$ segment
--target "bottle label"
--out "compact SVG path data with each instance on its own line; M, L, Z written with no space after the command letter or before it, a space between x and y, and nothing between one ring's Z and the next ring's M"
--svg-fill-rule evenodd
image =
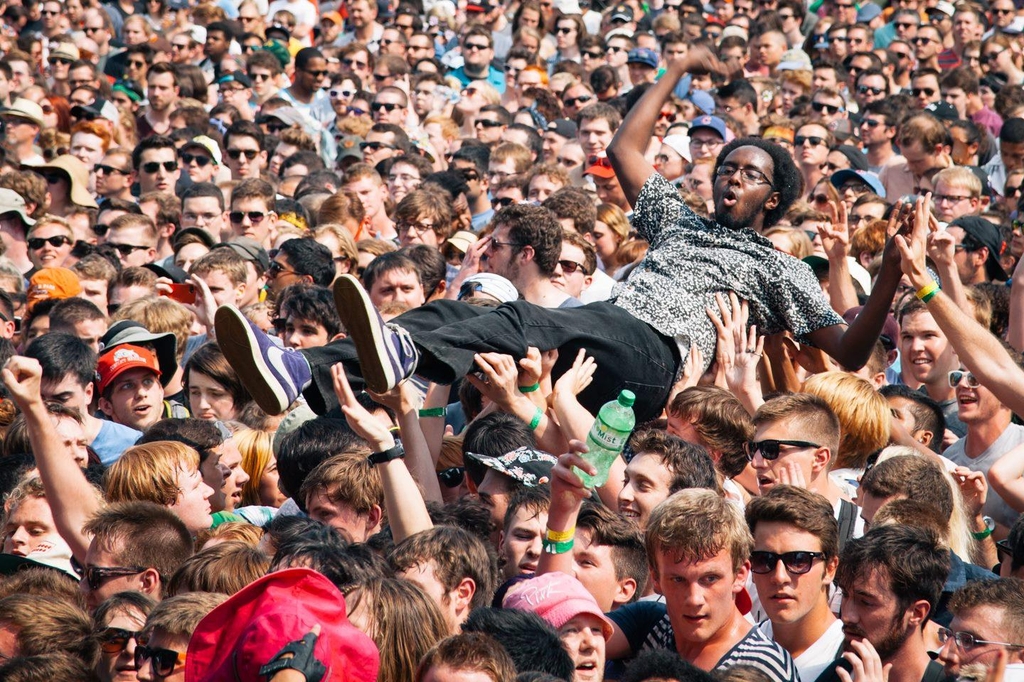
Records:
M591 429L590 436L595 443L609 450L618 451L622 450L628 437L628 433L624 433L609 426L598 416L593 428Z

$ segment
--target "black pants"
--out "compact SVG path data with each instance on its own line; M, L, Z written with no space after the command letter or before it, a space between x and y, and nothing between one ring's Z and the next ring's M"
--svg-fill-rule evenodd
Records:
M675 342L611 303L600 302L572 309L547 309L520 300L491 309L447 300L432 303L405 313L394 320L410 333L421 355L416 374L438 383L450 384L474 370L473 354L487 352L507 353L517 360L522 359L530 346L544 350L559 349L559 356L552 373L555 380L571 366L579 349L584 348L598 363L593 382L579 397L582 404L595 413L604 402L615 399L621 390L629 389L638 396L634 408L638 423L657 417L666 401L680 362ZM312 366L313 384L304 394L312 409L320 415L337 405L329 369L334 363L343 362L354 389L363 386L354 345L347 339L323 347L302 351Z

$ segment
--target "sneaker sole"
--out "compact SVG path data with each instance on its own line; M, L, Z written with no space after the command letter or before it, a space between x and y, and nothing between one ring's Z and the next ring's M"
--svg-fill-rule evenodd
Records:
M368 389L378 393L385 393L395 386L397 382L390 363L375 309L364 289L355 277L346 274L339 277L334 284L333 291L337 311L348 335L353 341L360 361L361 373Z
M218 345L248 391L262 410L271 415L282 414L289 406L288 397L273 379L274 375L259 351L259 345L253 332L243 315L236 308L222 307L216 311L215 324Z

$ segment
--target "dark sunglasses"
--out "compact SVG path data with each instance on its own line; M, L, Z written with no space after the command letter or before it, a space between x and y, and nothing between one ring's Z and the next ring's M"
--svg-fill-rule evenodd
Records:
M803 146L805 143L809 142L812 147L821 145L825 142L824 138L817 136L803 136L797 135L794 139L795 146Z
M245 212L239 211L233 211L229 213L229 219L231 223L240 224L247 215L252 224L256 225L263 221L263 220L268 214L256 211Z
M292 127L282 122L272 122L265 125L268 132L272 134L278 134L284 130Z
M112 174L129 175L130 171L125 170L111 166L102 164L97 164L94 168L96 173L98 174L102 173L108 175Z
M500 208L504 208L512 205L516 203L516 200L511 197L500 197L492 201L492 204Z
M178 165L177 161L166 161L162 162L149 162L142 164L142 170L146 173L152 174L158 172L161 166L162 166L165 171L172 172L178 169Z
M48 59L48 63L52 66L57 64L70 65L74 61L63 57L52 57Z
M313 76L314 78L321 79L327 76L329 72L325 70L303 70L308 74Z
M229 158L233 160L238 160L244 154L247 160L251 161L255 159L260 151L253 150L227 149L226 152Z
M817 448L821 445L812 442L796 440L782 440L769 439L760 441L749 441L744 444L744 450L748 460L753 460L755 454L760 452L762 458L768 461L776 460L780 456L781 446L789 446L803 448Z
M461 485L465 478L465 467L453 467L440 471L437 475L440 483L447 488L452 489Z
M885 92L884 88L871 87L862 85L857 88L859 94L865 95L866 94L879 95Z
M475 127L493 128L500 127L504 125L501 121L490 119L479 119L473 122Z
M201 168L206 166L211 163L212 163L213 159L205 155L198 155L187 153L181 153L181 159L186 166L194 162Z
M47 238L29 238L27 241L28 247L33 250L43 249L44 245L49 244L51 247L58 248L64 245L72 244L72 240L65 235L57 235Z
M395 103L373 102L370 106L371 111L375 113L383 109L389 113L397 109L403 108L401 104Z
M912 95L917 98L923 94L927 97L931 97L935 95L936 91L932 88L912 88Z
M179 664L184 663L185 653L171 650L146 646L139 646L135 652L135 662L136 668L141 669L145 661L150 660L154 676L161 677L169 676Z
M774 572L780 559L789 573L800 575L808 573L811 569L816 558L824 559L826 555L820 552L806 551L793 551L780 554L766 551L753 551L750 555L751 571L756 574L768 574Z
M568 260L559 260L558 263L565 274L573 274L582 269L586 275L583 264Z
M394 150L398 148L393 145L390 145L382 142L372 141L364 142L359 143L360 149L364 151L367 150L376 151L380 149L389 149Z
M107 627L100 631L97 636L102 652L110 654L119 654L127 648L128 642L135 638L137 643L142 632L126 630L119 628Z
M593 155L588 158L588 166L596 166L604 168L612 168L610 160L607 156L604 157L600 157L596 155Z
M811 106L814 111L821 113L825 113L830 115L838 113L844 109L844 107L837 105L831 105L820 102L812 102Z
M115 577L120 577L140 574L147 569L140 567L86 567L83 572L83 579L88 587L94 591L100 588L106 580Z
M123 257L128 257L134 252L140 250L145 250L151 248L147 246L127 244L116 244L107 242L107 244L116 250Z

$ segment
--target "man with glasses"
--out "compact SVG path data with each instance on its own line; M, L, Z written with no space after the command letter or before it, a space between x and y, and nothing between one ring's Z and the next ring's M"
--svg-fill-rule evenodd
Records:
M179 154L181 162L193 183L200 183L213 182L220 167L222 160L221 152L216 142L203 134L194 138L185 143L181 148Z
M135 148L132 153L133 165L137 172L141 194L155 191L176 194L176 187L181 171L178 159L178 150L171 138L155 135L144 138Z
M276 80L283 72L281 64L273 54L264 50L259 50L248 56L246 60L246 66L247 72L257 104L262 104L271 98L276 96L279 90Z
M407 126L408 108L408 95L398 87L388 86L380 89L375 96L370 106L373 118L375 124L386 124L401 127Z
M657 116L681 76L692 67L720 68L708 49L693 49L684 60L670 63L667 75L652 86L631 111L610 148L613 168L630 204L636 206L633 224L655 246L611 305L602 301L558 314L527 302L512 303L516 315L478 315L472 325L436 325L431 333L413 338L399 319L395 326L383 329L356 280L342 276L335 285L335 294L345 305L339 307L373 391L390 387L417 371L445 383L467 372L484 338L496 351L524 357L522 342L544 349L569 348L584 342L602 368L583 401L595 412L601 400L618 394L623 377L658 389L638 392L636 410L640 422L661 411L680 364L676 335L700 346L709 362L717 336L706 309L715 300L711 292L734 286L742 297L758 299L758 329L797 329L846 367L859 368L868 359L901 276L890 250L864 312L848 328L830 306L809 267L793 268L790 258L753 240L754 234L774 224L796 199L800 180L790 157L781 147L753 138L735 141L719 155L714 192L715 222L701 220L684 205L677 189L655 171L645 157ZM320 361L352 352L351 345L334 345L312 365L303 356L273 359L288 363L288 377L244 370L265 363L259 338L237 311L222 307L217 315L218 337L238 339L224 350L265 410L272 412L285 409L274 395L286 397L310 386L317 371L317 389L329 404ZM511 205L495 217L497 227L491 242L484 243L487 267L498 269L523 260L528 253L523 243L501 235L506 212L522 209ZM376 331L402 349L393 360L366 340ZM693 258L723 263L713 276ZM800 305L789 303L791 295L800 297ZM549 274L557 258L544 264ZM742 263L744 277L733 276ZM715 254L703 253L713 242ZM461 339L453 338L457 326Z
M554 285L572 297L581 300L584 291L588 289L592 283L594 273L597 269L596 252L593 245L575 231L563 231L562 246L557 268L551 281Z
M858 73L854 80L853 97L862 113L869 104L886 100L889 95L889 80L882 69L868 67Z
M939 636L944 642L938 660L943 663L947 674L956 676L966 665L979 664L991 669L1000 651L1005 651L1007 659L1006 680L1017 680L1024 674L1024 581L1016 577L997 580L971 582L959 589L950 600L949 607L954 616L949 628L940 629Z
M198 64L203 60L206 40L206 29L202 26L191 26L172 35L171 44L170 61L174 64Z
M830 478L829 471L838 454L840 437L839 421L827 403L819 397L805 393L795 393L777 397L766 402L756 411L753 419L755 433L752 441L745 445L746 454L757 476L758 489L762 495L781 485L796 485L823 496L832 507L834 516L841 522L844 540L861 533L857 523L858 515L856 507Z
M746 520L755 542L751 556L751 571L757 597L752 616L766 618L758 626L762 633L785 648L793 658L801 680L814 680L834 662L844 643L842 623L831 611L829 604L830 590L838 566L839 530L831 504L820 495L801 487L786 485L776 487L764 495L752 498L746 509Z
M939 55L942 50L942 44L941 35L936 27L930 24L926 24L919 27L915 36L912 40L916 61L916 70L911 74L912 82L917 73L928 73L935 72L936 78L932 94L921 106L939 99L938 86ZM920 99L915 89L914 97ZM912 88L916 87L912 84Z
M217 81L220 98L222 102L234 106L239 112L242 120L252 121L256 118L252 103L253 95L252 82L246 74L239 70L223 74Z
M407 154L411 147L408 136L402 127L387 123L377 123L367 133L364 141L360 144L363 154L364 162L374 167L383 160Z
M272 247L277 235L276 223L278 219L275 200L276 193L272 185L265 181L257 178L244 180L231 192L231 203L228 217L231 234L235 237L248 237L269 251Z
M813 95L809 120L831 129L835 128L837 122L848 118L848 112L845 100L837 90L827 89L819 89Z
M97 197L104 199L117 199L133 202L134 198L131 193L131 188L137 178L132 163L131 154L121 149L114 149L107 152L99 163L94 167L95 189Z
M966 435L943 451L943 455L958 466L988 476L990 469L1005 456L1014 457L1016 449L1024 443L1024 427L1012 423L1012 411L971 373L965 369L961 361L958 369L948 372L948 385L954 393L958 419L966 426ZM1005 538L1019 515L995 490L990 488L972 529L977 540L984 540L991 535L996 539Z
M186 655L190 639L201 621L212 611L227 599L227 595L204 592L195 592L179 595L157 605L147 618L139 646L135 650L135 663L139 682L182 682L185 678Z
M224 136L225 162L231 172L232 180L259 179L262 171L268 166L268 155L263 148L264 134L255 123L248 121L236 121L228 129Z
M503 72L493 67L491 63L494 58L493 37L490 31L480 26L474 26L465 32L460 42L461 50L464 61L463 65L452 71L449 75L455 77L463 87L468 86L472 81L481 80L488 82L500 93L504 93L506 86L505 76Z
M123 267L143 266L155 261L158 253L157 249L159 237L154 221L146 215L127 214L114 219L107 233L106 242L117 251Z
M291 86L280 90L277 95L288 102L302 113L321 123L328 124L334 122L336 117L327 92L323 88L328 82L328 68L327 61L321 52L314 48L304 48L295 55L295 75Z
M103 71L112 48L111 41L113 37L111 20L108 14L102 9L90 8L85 10L83 31L86 37L95 42L98 48L96 65L99 70Z

